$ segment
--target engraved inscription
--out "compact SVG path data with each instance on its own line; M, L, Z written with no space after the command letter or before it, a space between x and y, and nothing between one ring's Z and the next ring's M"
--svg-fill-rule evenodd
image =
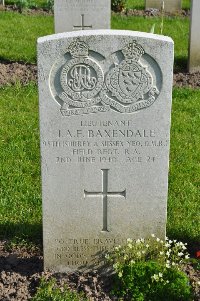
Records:
M115 53L111 54L114 64L100 53L94 51L83 41L79 39L75 39L68 47L66 55L66 62L60 66L60 78L58 79L61 87L57 93L55 89L54 97L61 105L61 115L66 116L80 115L101 112L103 113L112 110L121 113L132 113L136 111L150 107L158 97L161 91L162 85L162 75L160 71L159 76L161 80L158 86L157 79L153 68L160 70L158 65L144 50L142 46L135 41L130 43L120 50ZM144 55L154 62L149 66L148 59L145 66L141 61ZM55 83L53 77L57 73L52 71L52 75L51 83ZM82 29L84 29L84 15L82 15ZM106 72L103 66L109 64ZM121 59L119 60L116 53L120 54ZM101 60L96 59L100 56Z
M92 28L92 25L85 25L84 22L84 14L81 14L81 25L75 26L74 24L73 29L78 29L85 30L85 28Z
M97 81L96 78L91 76L91 71L90 67L82 64L83 65L77 65L73 67L70 71L71 79L69 79L68 84L75 92L79 92L85 90L83 89L93 90L95 86Z
M124 191L118 192L108 192L108 169L102 169L102 191L100 192L89 192L85 190L84 191L84 197L96 197L101 196L103 201L103 224L102 231L104 232L108 232L108 223L107 210L108 202L107 198L108 196L115 197L113 196L118 196L126 198L126 188Z

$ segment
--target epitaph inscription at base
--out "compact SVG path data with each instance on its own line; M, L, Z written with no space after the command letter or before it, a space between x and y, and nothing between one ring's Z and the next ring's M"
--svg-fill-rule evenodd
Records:
M38 72L39 84L42 175L44 257L45 267L58 271L69 271L96 267L102 264L104 255L115 246L124 244L127 238L148 237L152 232L161 237L165 237L168 179L169 149L173 59L173 43L170 38L137 32L102 30L68 33L38 39Z

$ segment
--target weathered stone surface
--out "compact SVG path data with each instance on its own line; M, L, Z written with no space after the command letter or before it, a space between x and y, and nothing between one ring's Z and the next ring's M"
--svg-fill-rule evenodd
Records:
M190 34L190 38L189 57L189 72L195 72L200 71L200 1L198 0L193 0L192 2L191 15Z
M54 13L55 33L58 33L70 31L84 30L93 29L110 29L111 11L111 4L110 0L67 0L54 0Z
M165 0L164 3L164 10L167 12L174 12L178 10L181 10L181 0ZM152 8L161 9L163 1L161 0L146 0L145 5L146 9Z
M60 271L68 271L97 265L101 254L124 242L129 238L147 237L153 232L159 237L165 237L167 205L168 175L170 128L170 120L172 89L173 51L173 41L167 37L130 31L97 30L97 31L67 33L38 38L38 51L40 119L42 169L43 220L44 234L44 257L45 267Z

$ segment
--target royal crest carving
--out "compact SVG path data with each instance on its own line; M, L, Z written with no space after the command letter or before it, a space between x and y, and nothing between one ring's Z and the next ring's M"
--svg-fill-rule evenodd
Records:
M155 78L152 74L152 67L142 63L141 59L145 52L142 46L135 41L128 44L120 51L122 58L120 62L117 61L105 71L105 65L90 54L89 46L83 41L77 39L68 46L67 52L69 59L62 65L59 79L62 92L57 95L61 99L63 103L61 107L61 112L63 116L67 116L100 112L112 110L122 113L131 113L148 107L152 105L160 93L160 89L157 85Z

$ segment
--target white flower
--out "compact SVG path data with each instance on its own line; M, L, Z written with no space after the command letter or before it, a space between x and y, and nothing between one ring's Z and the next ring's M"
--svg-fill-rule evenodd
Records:
M178 256L180 257L184 255L183 252L178 252Z
M169 283L169 280L166 280L166 283Z
M137 256L141 257L139 256L141 256L141 252L137 252Z
M162 251L161 250L160 255L163 255L165 253Z
M119 265L120 264L116 263L114 265L113 263L113 268L116 269L117 269Z
M163 274L161 273L159 273L159 277L162 278L163 276Z
M160 243L163 243L163 240L160 240Z
M133 260L130 261L131 264L135 264L135 261Z
M128 246L131 250L132 248L133 247L131 243L129 243Z
M165 247L170 247L170 245L171 244L167 243L166 242Z
M109 259L110 257L109 253L108 255L107 253L105 256L106 259Z
M169 258L170 255L170 250L166 252L166 254Z
M149 248L149 244L146 244L146 248Z
M128 238L127 241L127 243L132 243L134 241L130 238Z
M145 254L146 253L145 250L142 250L142 254Z
M170 244L174 241L171 240L169 240L169 244Z
M117 251L121 248L120 244L119 246L116 246L115 249Z
M182 250L186 250L187 249L183 244L182 249Z
M136 242L138 244L141 242L140 239L137 239Z
M168 237L165 237L166 242L168 239Z
M155 237L155 234L151 234L151 237Z
M175 266L176 265L173 261L172 264L172 266Z
M166 266L166 268L170 268L170 264L167 263Z
M118 275L119 278L123 277L122 276L122 272L119 272Z
M141 238L140 241L144 243L144 238Z
M159 242L161 240L158 238L156 238L156 241Z
M155 274L151 277L152 279L153 280L158 281L159 280L159 276L156 274Z
M124 258L125 261L128 257L125 253Z
M189 259L189 255L187 254L185 257L185 259Z

